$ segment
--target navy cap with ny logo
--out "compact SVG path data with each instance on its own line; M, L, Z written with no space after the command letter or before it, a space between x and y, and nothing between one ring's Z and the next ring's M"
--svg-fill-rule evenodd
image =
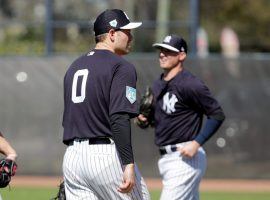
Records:
M141 26L142 22L130 22L130 21L127 15L124 11L117 9L107 9L99 15L96 19L94 23L94 28L95 36L106 33L111 29L133 29L138 27Z
M155 43L154 42L153 47L159 48L163 48L167 49L171 51L178 52L183 52L187 53L187 44L185 40L181 37L176 35L169 35L165 37L162 43Z

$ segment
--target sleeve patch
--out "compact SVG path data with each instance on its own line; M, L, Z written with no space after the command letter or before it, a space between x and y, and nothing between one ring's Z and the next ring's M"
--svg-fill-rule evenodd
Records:
M128 86L126 86L126 97L129 101L132 105L136 100L136 89Z

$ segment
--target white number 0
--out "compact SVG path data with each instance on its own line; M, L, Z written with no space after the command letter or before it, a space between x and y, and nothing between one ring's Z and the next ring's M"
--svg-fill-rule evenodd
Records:
M85 98L86 88L86 83L88 75L88 69L81 69L83 70L79 70L74 74L72 86L72 101L75 103L79 103L83 102ZM80 96L77 96L77 85L79 76L82 76L81 94Z

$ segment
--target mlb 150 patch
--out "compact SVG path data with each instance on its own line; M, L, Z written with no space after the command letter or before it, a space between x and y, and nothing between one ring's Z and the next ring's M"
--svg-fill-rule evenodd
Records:
M126 86L126 97L129 101L132 105L136 100L136 89L132 87Z

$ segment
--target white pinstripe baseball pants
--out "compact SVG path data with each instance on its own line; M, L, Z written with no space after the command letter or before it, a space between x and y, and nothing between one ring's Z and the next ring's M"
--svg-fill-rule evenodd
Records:
M108 144L89 145L88 141L76 142L72 145L67 147L64 157L63 164L63 171L65 184L65 188L67 200L149 200L150 196L145 183L136 165L135 164L136 183L132 191L127 194L123 194L117 191L117 189L122 182L123 174L123 166L121 166L117 152L114 143Z
M206 155L202 147L200 147L196 155L192 158L186 158L180 155L180 152L178 151L163 155L159 160L158 163L159 170L162 177L163 188L160 200L199 200L199 185L202 178L205 172L206 168ZM185 143L180 143L180 145Z

